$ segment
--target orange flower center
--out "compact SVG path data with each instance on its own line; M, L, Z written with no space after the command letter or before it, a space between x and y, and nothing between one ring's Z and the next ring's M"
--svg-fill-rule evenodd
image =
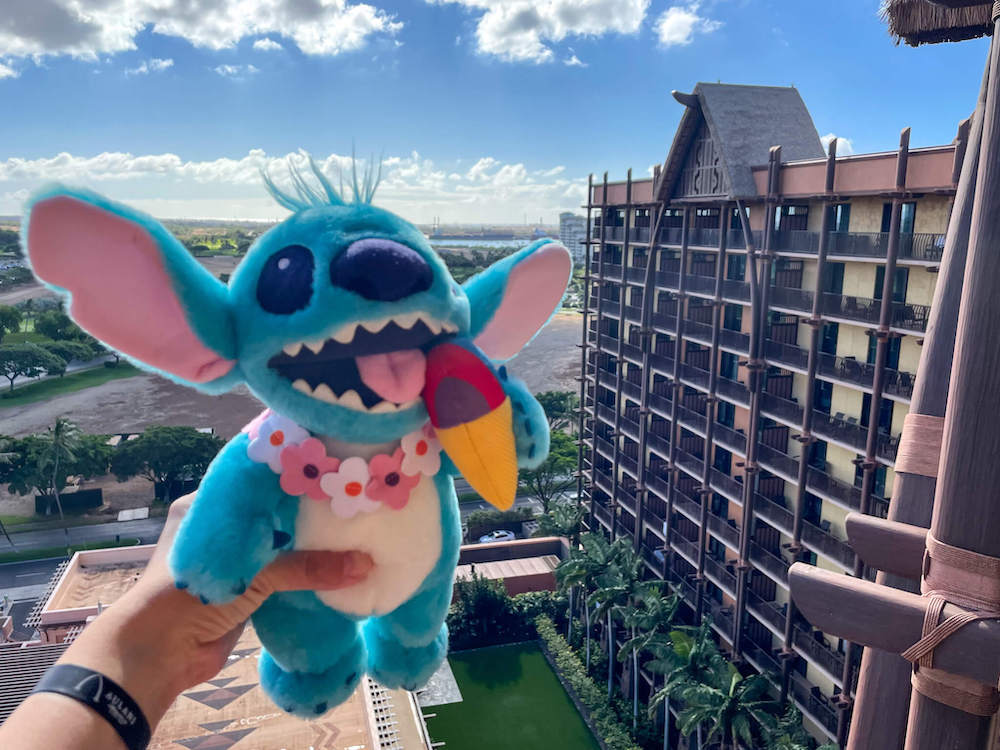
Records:
M425 440L420 440L415 447L415 451L418 456L422 456L426 454L428 450L428 446Z
M270 434L270 443L274 446L281 445L284 441L284 435L282 430L276 430Z
M345 492L348 496L355 497L360 495L362 491L362 485L358 482L354 481L346 484L345 487Z

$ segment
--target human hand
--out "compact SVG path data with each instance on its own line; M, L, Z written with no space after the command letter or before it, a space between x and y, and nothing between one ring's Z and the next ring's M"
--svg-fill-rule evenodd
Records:
M188 495L172 503L160 540L143 576L137 584L89 625L59 661L91 668L118 682L139 704L154 728L179 693L214 676L224 665L249 616L275 591L338 589L363 581L373 565L369 555L359 552L300 551L284 553L259 573L243 594L225 605L206 605L175 586L165 561L178 527L194 496Z

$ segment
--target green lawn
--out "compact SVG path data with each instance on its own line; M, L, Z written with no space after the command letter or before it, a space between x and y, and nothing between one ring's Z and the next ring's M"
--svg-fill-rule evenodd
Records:
M28 343L42 343L52 341L45 336L33 331L21 331L6 334L3 338L3 343L7 344Z
M475 748L481 750L599 750L599 746L537 646L533 644L517 644L451 654L449 661L463 697L463 702L425 708L425 713L437 715L426 721L433 742L445 742L449 748Z
M0 564L14 562L61 557L66 555L66 546L18 551L11 551L8 545L7 551L0 553ZM138 545L139 540L135 538L123 538L118 544L113 541L75 545L70 546L71 553L82 550L104 549L108 548ZM6 545L7 541L0 536L0 544Z
M50 398L58 395L72 392L102 384L108 381L140 375L142 371L127 363L122 362L116 367L99 367L72 373L60 378L54 377L38 382L16 386L12 394L8 388L3 388L0 398L0 408L25 405Z

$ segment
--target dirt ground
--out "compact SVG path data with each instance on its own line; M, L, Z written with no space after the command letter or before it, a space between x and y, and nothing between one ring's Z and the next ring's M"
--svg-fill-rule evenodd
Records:
M46 401L23 406L0 409L0 434L19 436L42 432L60 416L68 416L86 433L140 432L150 425L182 425L213 428L218 435L228 440L264 408L243 386L220 396L205 395L152 374L110 382L77 392L57 396ZM511 373L525 381L532 392L551 390L576 390L580 364L578 344L581 336L582 316L561 312L508 366ZM121 485L111 477L87 483L87 487L103 487L109 502L116 510L146 504L153 494L149 481L138 479ZM0 490L0 514L31 514L31 500L12 497Z

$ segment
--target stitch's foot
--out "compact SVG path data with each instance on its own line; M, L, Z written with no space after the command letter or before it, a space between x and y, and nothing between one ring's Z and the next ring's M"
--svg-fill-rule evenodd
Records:
M423 686L444 660L447 650L448 633L446 624L442 626L436 637L430 643L420 646L406 647L390 636L385 638L377 620L371 620L364 626L364 635L368 653L368 673L381 684L390 689L401 688L413 691Z
M364 665L364 654L362 649L347 651L336 664L324 671L316 673L283 670L266 649L261 652L259 671L262 686L274 702L287 712L306 718L314 718L346 700L358 684Z

